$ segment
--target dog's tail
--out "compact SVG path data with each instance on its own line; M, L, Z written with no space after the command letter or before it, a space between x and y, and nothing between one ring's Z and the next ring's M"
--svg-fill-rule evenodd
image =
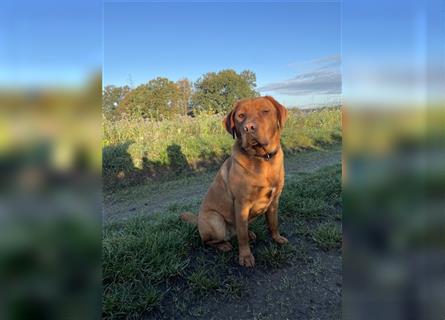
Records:
M180 215L180 216L182 220L189 223L193 225L197 225L198 221L198 216L190 212L185 212Z

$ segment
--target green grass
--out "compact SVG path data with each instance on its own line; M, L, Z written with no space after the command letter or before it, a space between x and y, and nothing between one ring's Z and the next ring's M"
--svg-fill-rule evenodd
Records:
M209 290L215 289L219 287L219 283L218 279L217 279L207 271L203 269L199 269L191 274L187 279L190 286L191 287L197 292L205 292Z
M179 213L185 209L197 212L198 204L172 205L164 212L148 217L133 217L126 221L105 225L103 235L103 318L131 318L163 310L163 306L168 305L179 313L197 316L206 313L195 302L210 296L231 299L239 299L244 297L249 276L244 269L238 265L238 252L236 239L231 240L235 250L228 253L223 253L202 245L196 228L179 220ZM327 248L338 244L338 230L333 233L330 226L335 223L340 194L340 165L335 165L304 176L298 179L287 181L280 205L280 226L282 234L290 240L290 244L279 246L272 242L268 233L264 217L260 217L250 225L250 229L256 233L257 239L251 246L257 263L255 269L268 272L294 264L312 263L310 248L301 241L316 242ZM315 232L312 223L330 222L325 229L323 223ZM298 204L292 199L300 199L305 205ZM321 203L312 200L317 198L321 199ZM197 307L190 310L190 304Z
M341 231L338 225L334 223L330 222L325 222L318 226L313 235L314 240L320 248L324 250L328 250L335 249L341 247L342 236Z
M246 289L246 285L245 281L242 280L244 279L239 278L229 275L223 281L217 291L223 295L223 296L233 298L239 298L244 294Z
M194 118L185 116L179 116L173 119L160 121L150 120L135 120L125 119L113 122L104 119L103 126L103 175L105 188L125 186L156 178L189 174L196 171L200 171L220 165L221 161L230 154L233 143L233 139L225 130L222 125L223 115L200 115ZM306 113L296 110L289 111L289 116L282 135L282 144L285 152L292 152L304 149L316 149L328 144L336 143L341 137L341 110L337 108L330 108Z
M271 242L259 248L256 253L256 263L263 266L271 268L276 268L285 265L293 256L295 249L292 244L288 244L284 246L281 246Z
M280 212L286 215L297 215L306 218L315 220L319 219L335 209L335 206L341 202L341 168L337 166L333 166L305 177L300 181L293 182L288 181L280 199Z

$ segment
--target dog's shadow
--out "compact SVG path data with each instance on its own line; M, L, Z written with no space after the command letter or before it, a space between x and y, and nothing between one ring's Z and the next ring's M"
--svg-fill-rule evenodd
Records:
M195 170L190 165L180 145L176 144L170 144L165 150L168 161L151 160L146 152L143 153L140 166L136 166L134 158L130 149L134 141L127 141L127 142L109 146L105 146L102 150L103 168L102 174L105 188L121 187L148 182L154 179L174 177L181 175L192 174Z

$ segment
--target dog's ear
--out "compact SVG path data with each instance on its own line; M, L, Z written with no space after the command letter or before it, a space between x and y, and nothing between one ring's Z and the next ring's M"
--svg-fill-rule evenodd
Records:
M239 135L236 129L235 120L235 115L238 105L238 103L235 103L234 107L230 113L223 119L223 125L228 132L232 135L233 139L235 139L235 137L239 137Z
M288 112L286 108L275 100L273 97L269 96L265 96L265 98L271 102L273 104L277 111L278 119L278 123L280 128L283 128L285 123L287 119Z

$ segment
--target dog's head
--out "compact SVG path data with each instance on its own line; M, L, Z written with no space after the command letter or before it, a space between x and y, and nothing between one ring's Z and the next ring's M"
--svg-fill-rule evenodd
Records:
M269 96L255 98L241 100L235 103L233 110L227 115L223 121L225 128L235 138L239 139L243 149L251 155L263 156L276 150L280 142L280 138L281 130L285 123L287 116L287 109L279 103L273 98Z

